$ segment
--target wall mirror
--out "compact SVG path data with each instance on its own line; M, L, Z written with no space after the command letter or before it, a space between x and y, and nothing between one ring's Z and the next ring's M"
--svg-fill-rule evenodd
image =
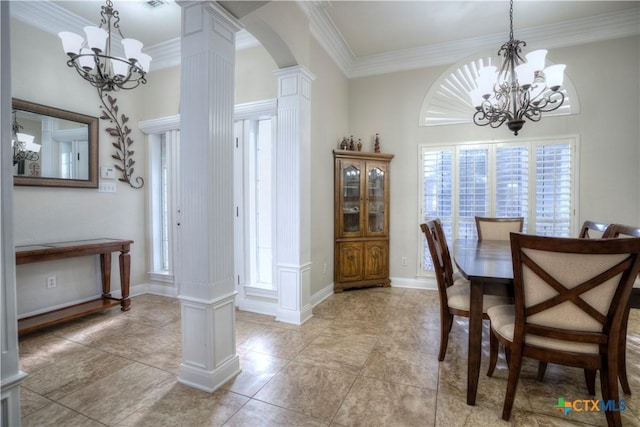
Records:
M98 118L17 99L12 100L12 117L13 123L12 142L14 155L13 164L14 185L94 188L98 188Z

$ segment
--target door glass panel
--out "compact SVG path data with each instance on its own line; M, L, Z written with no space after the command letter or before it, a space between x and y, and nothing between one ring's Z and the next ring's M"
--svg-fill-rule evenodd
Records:
M360 232L360 170L352 165L343 169L343 220L344 232Z
M369 170L368 177L369 200L368 207L368 232L380 232L384 231L384 190L385 192L384 183L384 170L376 167Z

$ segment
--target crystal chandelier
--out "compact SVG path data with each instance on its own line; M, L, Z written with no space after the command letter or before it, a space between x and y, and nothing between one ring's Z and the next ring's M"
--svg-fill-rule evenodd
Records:
M12 125L12 136L13 158L13 164L14 166L20 162L27 160L30 161L35 161L39 160L39 154L41 145L34 142L35 136L21 132L20 131L23 127L17 123L16 114L14 110L14 117Z
M149 69L151 57L141 52L143 45L140 41L130 38L124 38L119 26L119 12L113 8L112 0L107 0L105 5L101 7L101 19L99 27L91 26L84 27L84 31L87 37L86 43L82 36L71 32L60 32L59 36L62 41L64 51L69 57L67 65L75 68L79 75L99 90L112 91L123 89L132 89L146 82L145 76ZM114 29L119 34L124 50L125 58L112 56L111 42Z
M504 57L500 71L494 66L485 67L479 70L475 89L470 92L471 99L476 111L473 116L473 120L476 125L483 126L489 125L493 128L500 127L506 120L507 126L516 136L525 123L525 118L535 122L539 121L544 113L556 110L563 104L565 96L561 89L565 64L554 65L544 68L547 50L538 50L525 55L526 60L521 57L521 47L526 45L525 41L514 40L513 31L513 0L510 0L510 29L509 40L501 46L497 54Z
M101 20L99 26L87 26L83 28L87 38L86 43L82 36L69 32L59 32L64 51L69 57L67 65L74 68L82 78L96 88L102 103L101 108L104 113L99 117L115 125L104 130L117 140L111 144L118 150L111 157L117 161L115 168L123 174L119 180L135 188L141 188L144 184L144 179L140 177L133 178L134 169L132 129L126 124L130 119L119 111L116 98L109 94L114 91L134 89L141 84L145 84L150 65L151 57L141 52L143 45L140 41L130 38L124 38L119 25L120 17L111 0L106 0L106 5L101 7ZM112 35L115 30L120 37L125 57L114 56L111 47Z

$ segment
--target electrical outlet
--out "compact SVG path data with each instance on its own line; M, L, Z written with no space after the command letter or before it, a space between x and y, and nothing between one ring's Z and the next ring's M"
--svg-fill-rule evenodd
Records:
M323 266L323 274L326 274L327 272L327 263L324 263Z
M408 265L408 261L407 257L402 257L401 260L401 264L402 266L406 266Z
M46 279L46 286L49 290L51 288L55 288L57 284L56 281L56 276L48 276Z

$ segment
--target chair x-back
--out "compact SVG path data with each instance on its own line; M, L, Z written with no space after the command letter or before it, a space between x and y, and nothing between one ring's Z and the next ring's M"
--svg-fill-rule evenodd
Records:
M509 362L509 373L502 418L506 420L510 418L522 364L522 357L528 357L550 363L579 367L591 372L600 371L602 400L619 403L618 380L620 345L623 340L621 331L628 315L627 306L635 278L640 268L640 239L578 239L537 236L513 233L511 237L512 256L514 275L515 305L496 306L487 310L491 323L491 331L505 347ZM605 410L608 425L621 425L620 411Z
M578 238L603 238L606 231L610 224L586 220L582 225Z

